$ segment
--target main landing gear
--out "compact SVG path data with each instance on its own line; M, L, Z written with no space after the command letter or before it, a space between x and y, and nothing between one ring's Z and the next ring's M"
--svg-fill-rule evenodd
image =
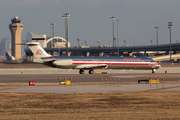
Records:
M84 70L82 69L80 69L79 73L82 74L84 74Z
M90 69L92 70L89 70L89 74L94 74L94 70ZM84 74L84 70L82 69L80 69L79 73L82 74Z
M93 74L95 72L93 70L89 70L89 74Z
M152 69L152 73L155 73L156 70L154 69Z

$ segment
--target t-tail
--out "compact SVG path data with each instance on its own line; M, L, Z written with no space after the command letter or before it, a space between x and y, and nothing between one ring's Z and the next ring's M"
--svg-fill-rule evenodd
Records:
M27 44L33 53L36 58L40 58L48 57L52 56L48 54L41 46L39 42L31 42L27 43Z
M14 61L15 59L9 52L5 52L6 57L6 61Z
M54 56L59 56L59 55L55 50L54 52Z

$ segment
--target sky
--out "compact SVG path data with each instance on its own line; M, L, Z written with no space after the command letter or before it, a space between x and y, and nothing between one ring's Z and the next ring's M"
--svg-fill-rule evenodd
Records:
M113 37L112 20L109 18L113 16L120 19L118 23L119 27L119 33L118 31L119 39L119 46L125 46L124 40L126 40L126 44L130 46L134 46L134 39L136 46L151 45L150 40L153 40L153 45L156 45L156 30L154 27L158 26L158 44L169 44L170 40L170 31L168 28L168 22L172 22L172 43L176 43L176 39L180 41L180 0L0 0L0 40L6 37L11 39L11 34L9 29L9 25L14 17L17 16L21 19L21 23L24 25L22 33L22 41L26 39L27 32L32 32L38 34L46 34L48 38L52 36L52 31L50 23L56 23L54 28L55 36L65 37L65 19L62 17L65 12L70 14L68 21L69 29L68 36L71 46L76 46L78 37L80 40L80 45L85 44L84 41L87 40L87 44L91 46L96 46L98 45L97 41L100 40L101 45L113 45ZM117 22L115 19L114 24L114 35L117 39Z

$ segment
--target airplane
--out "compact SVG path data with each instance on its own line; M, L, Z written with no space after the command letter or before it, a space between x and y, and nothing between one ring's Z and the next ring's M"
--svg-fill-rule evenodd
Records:
M59 55L55 50L54 52L54 56L59 56Z
M84 74L84 70L89 70L89 74L93 74L94 73L94 69L135 69L152 70L152 73L155 73L155 70L160 68L161 67L159 63L156 62L150 58L144 57L112 57L104 56L100 57L100 56L95 57L85 56L53 56L48 54L41 46L39 42L29 42L27 44L32 52L36 58L39 58L43 60L43 64L53 67L65 69L79 69L79 73L82 74Z
M7 60L3 63L9 64L7 63L12 64L18 64L23 62L23 60L16 60L10 53L6 51L5 53L6 59Z
M5 53L6 59L6 61L14 61L15 59L10 53L6 51Z

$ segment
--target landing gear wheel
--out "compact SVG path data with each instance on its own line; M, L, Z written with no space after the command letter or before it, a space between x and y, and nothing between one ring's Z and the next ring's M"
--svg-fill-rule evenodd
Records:
M154 69L152 69L152 73L155 73L156 70Z
M89 74L93 74L95 72L93 70L89 70Z
M84 74L84 70L80 69L79 73L82 74Z

